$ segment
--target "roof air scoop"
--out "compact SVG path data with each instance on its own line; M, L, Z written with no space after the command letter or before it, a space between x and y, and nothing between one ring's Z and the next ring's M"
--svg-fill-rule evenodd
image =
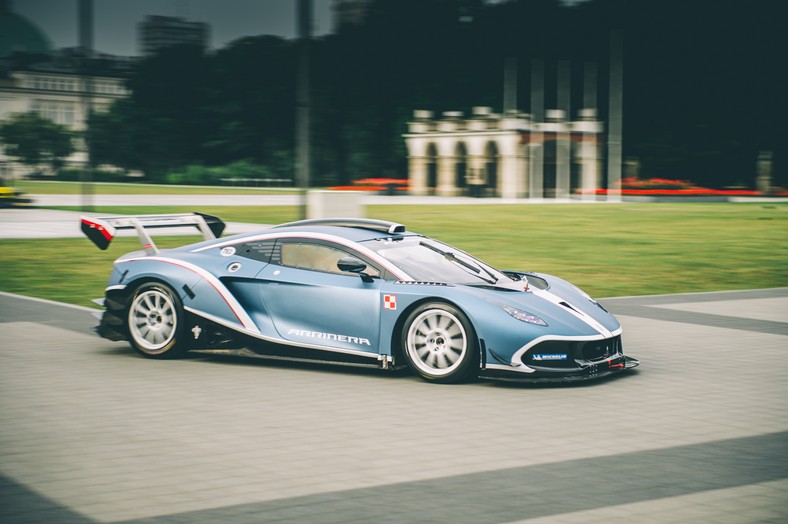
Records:
M304 226L324 226L351 227L374 230L392 234L400 234L406 232L406 227L402 224L386 221L373 219L353 218L322 218L318 219L310 219L291 222L274 226L271 229L283 227Z

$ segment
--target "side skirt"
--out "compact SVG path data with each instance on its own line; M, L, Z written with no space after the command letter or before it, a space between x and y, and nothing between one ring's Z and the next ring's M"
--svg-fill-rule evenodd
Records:
M322 364L349 367L395 370L406 369L405 365L396 365L388 358L382 355L376 360L338 353L334 354L309 350L300 350L292 347L287 346L280 348L273 347L263 350L256 348L254 350L246 347L238 349L195 349L190 351L191 353L221 355L243 358L255 358L267 360L297 362L301 363Z

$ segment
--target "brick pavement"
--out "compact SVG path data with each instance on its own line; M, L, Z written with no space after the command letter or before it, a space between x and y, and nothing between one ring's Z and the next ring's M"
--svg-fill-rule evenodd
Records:
M623 321L625 349L643 362L629 375L581 386L517 386L487 382L451 386L429 385L408 374L241 359L202 357L160 362L139 358L124 344L102 340L89 333L94 321L86 311L0 293L0 522L10 522L542 522L786 522L788 513L788 289L608 299L603 301Z

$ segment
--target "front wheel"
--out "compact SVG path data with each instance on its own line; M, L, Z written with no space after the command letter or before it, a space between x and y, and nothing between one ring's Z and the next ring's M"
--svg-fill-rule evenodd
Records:
M169 286L156 282L144 283L136 289L130 301L127 316L127 326L132 347L143 356L150 358L173 358L183 355L187 349L183 334L185 327L184 315L181 300Z
M465 315L455 307L444 303L429 303L416 308L406 319L402 333L402 346L407 361L412 369L427 381L442 383L456 383L467 379L478 371L478 345L472 325Z

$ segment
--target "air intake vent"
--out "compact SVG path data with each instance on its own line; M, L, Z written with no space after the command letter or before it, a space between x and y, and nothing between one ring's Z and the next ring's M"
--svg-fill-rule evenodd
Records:
M568 303L564 301L563 301L559 304L571 310L583 314L573 307Z
M346 218L327 218L323 219L310 219L286 223L271 227L273 228L307 226L325 226L348 227L367 229L384 232L391 234L400 234L406 232L406 227L402 224L380 220L370 219Z
M400 281L393 282L396 284L407 285L419 285L438 286L453 287L453 284L448 283L444 282L419 281Z

